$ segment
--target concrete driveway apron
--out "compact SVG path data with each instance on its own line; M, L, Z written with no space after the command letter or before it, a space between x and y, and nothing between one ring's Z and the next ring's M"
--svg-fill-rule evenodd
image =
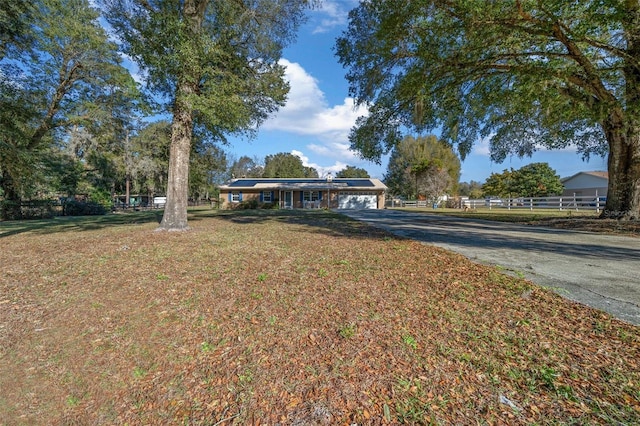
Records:
M550 288L566 298L606 311L618 318L636 325L640 325L640 238L537 227L517 224L451 217L385 209L381 210L341 210L340 213L402 236L457 252L476 262L498 266L528 279L539 285Z

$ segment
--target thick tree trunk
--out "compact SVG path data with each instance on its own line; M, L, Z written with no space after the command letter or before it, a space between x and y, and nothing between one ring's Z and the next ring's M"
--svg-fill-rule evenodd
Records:
M601 216L608 218L614 218L626 220L633 219L640 219L640 127L623 122L614 117L609 119L603 127L609 144L609 151L608 166L609 180L606 206Z
M187 218L188 194L189 159L190 155L193 124L193 112L186 95L193 91L189 83L182 83L179 87L173 118L167 187L167 199L163 216L159 229L170 231L181 231L188 230Z
M189 198L189 156L191 152L191 141L193 130L193 108L190 97L196 95L199 78L199 69L197 65L185 63L181 74L178 78L178 83L173 111L173 122L171 126L171 147L169 151L169 177L167 181L167 201L159 230L174 231L185 231L189 229L187 222L187 210ZM209 0L185 0L181 10L187 25L187 30L194 35L200 32L205 11Z
M626 52L625 65L623 69L626 83L625 94L624 110L612 108L608 119L603 126L609 146L609 157L608 161L609 175L609 181L606 208L602 216L623 219L640 219L640 70L637 65L640 55L640 3L636 0L626 0L624 4L626 11L622 20L626 42Z

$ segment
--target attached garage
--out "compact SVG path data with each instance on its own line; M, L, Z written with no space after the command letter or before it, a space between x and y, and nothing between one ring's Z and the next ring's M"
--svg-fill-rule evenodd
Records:
M377 209L377 197L376 193L372 192L360 192L356 193L352 192L340 192L338 196L338 209Z

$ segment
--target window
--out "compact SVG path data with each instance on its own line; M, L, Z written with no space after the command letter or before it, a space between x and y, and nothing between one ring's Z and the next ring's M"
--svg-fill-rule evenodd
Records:
M263 202L268 203L272 202L272 192L270 191L263 191L262 196L262 200Z
M239 202L241 201L241 197L239 192L232 192L231 197L231 201L234 202Z
M304 191L303 196L303 201L318 201L319 199L319 192L317 191Z

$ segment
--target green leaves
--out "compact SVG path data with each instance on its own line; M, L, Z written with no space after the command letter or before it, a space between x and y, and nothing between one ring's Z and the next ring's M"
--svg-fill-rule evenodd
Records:
M430 1L403 2L389 1L368 1L360 4L350 15L349 27L337 41L336 49L340 62L346 67L350 90L359 103L371 103L372 116L359 122L351 137L352 145L369 158L376 158L390 149L389 140L398 140L396 131L403 126L415 130L441 128L443 138L458 145L463 158L480 135L491 137L494 156L498 161L510 154L529 155L539 144L556 148L575 142L584 153L600 152L604 139L602 132L595 130L603 111L593 104L615 102L625 89L621 72L626 56L619 38L623 5L614 2L552 3L541 7L538 2L514 2L456 1L443 3Z
M106 31L98 22L99 13L85 0L42 0L27 9L27 15L19 15L29 24L21 27L23 32L4 56L0 54L0 74L3 80L0 86L0 104L7 106L0 109L0 186L10 200L18 205L21 199L35 195L50 196L78 187L78 182L62 183L60 188L55 183L78 173L74 165L66 172L57 166L74 161L62 159L65 144L72 139L67 132L71 129L84 131L96 142L104 143L120 129L125 118L136 107L137 89L128 71L121 66L121 59L115 44L109 41ZM16 11L12 8L8 15Z
M313 168L304 166L300 157L289 153L279 153L272 155L267 155L265 158L265 165L262 177L269 178L309 178L318 177L317 171Z
M406 137L393 149L385 176L385 182L393 194L405 197L409 199L414 199L419 195L432 199L436 199L448 190L455 190L460 174L460 161L449 145L432 135L418 138Z
M563 186L559 176L555 172L547 163L533 163L516 170L505 170L501 173L492 173L487 180L482 189L485 196L516 197L542 197L562 194Z

